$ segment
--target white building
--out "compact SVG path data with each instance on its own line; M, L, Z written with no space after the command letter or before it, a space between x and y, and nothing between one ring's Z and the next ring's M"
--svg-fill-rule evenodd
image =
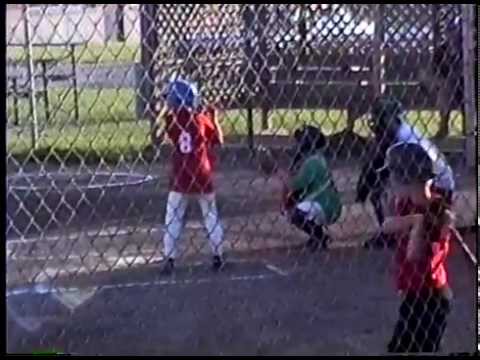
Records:
M118 4L100 4L96 5L78 4L39 4L41 5L30 5L29 14L32 42L45 44L54 43L97 43L101 44L111 40L117 40L117 34L120 27L116 21ZM25 43L23 4L8 4L7 9L6 45ZM139 42L140 36L139 4L125 4L123 10L123 30L126 42Z

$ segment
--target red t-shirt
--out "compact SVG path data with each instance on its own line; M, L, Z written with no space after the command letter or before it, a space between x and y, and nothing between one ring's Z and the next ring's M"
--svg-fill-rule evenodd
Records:
M215 158L211 148L211 146L219 143L219 135L213 120L214 112L213 108L203 112L192 113L187 110L182 109L175 113L171 113L166 116L166 131L169 138L175 147L172 156L171 181L171 189L176 192L193 194L198 193L209 193L213 192L213 175Z
M414 261L407 260L407 247L409 239L408 235L397 237L397 248L395 256L395 268L396 284L399 291L416 291L424 288L435 289L440 289L447 285L448 281L445 263L450 247L450 240L452 236L452 232L449 227L445 227L440 231L429 238L430 244L424 257ZM396 200L396 213L401 216L415 214L425 214L427 210L424 208L417 207L407 200Z

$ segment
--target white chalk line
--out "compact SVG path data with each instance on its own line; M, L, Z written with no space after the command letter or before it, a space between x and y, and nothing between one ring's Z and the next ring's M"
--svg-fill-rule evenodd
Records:
M160 280L145 282L135 282L119 284L108 284L82 288L77 287L61 288L52 287L45 285L38 284L31 287L23 287L6 291L7 298L16 296L27 295L38 295L66 293L72 292L97 291L119 289L127 288L144 287L178 285L192 285L210 283L223 280L232 281L248 281L270 279L276 277L276 274L258 274L256 275L249 275L231 276L227 278L220 279L216 278L184 279L186 280Z
M115 284L97 285L83 288L75 287L56 287L45 284L36 284L32 286L27 286L16 289L7 290L7 297L29 294L35 294L39 295L44 294L50 294L74 292L88 292L107 289L114 289L140 287L174 285L184 285L208 283L221 280L234 281L247 281L269 279L279 276L286 277L289 273L271 264L260 263L247 259L232 259L226 264L243 264L247 263L264 265L272 274L235 275L224 278L209 277L207 278L178 280L171 279L141 282L135 282L120 284ZM187 264L190 266L204 266L205 262L198 261Z
M40 329L44 321L36 317L23 317L17 314L17 313L12 307L7 305L7 313L11 313L10 314L17 324L25 330L31 333L32 333Z
M133 229L129 228L112 231L113 225L112 227L94 232L91 230L83 232L73 232L66 235L56 235L27 238L9 238L6 243L7 247L17 244L31 244L41 242L46 242L71 241L77 240L82 237L93 238L97 238L117 236L125 236L137 234L143 234L163 232L164 231L163 226L147 227L140 227ZM344 241L341 238L339 241L335 241L331 244L331 248L342 248L359 247L363 241ZM186 224L185 229L197 229L196 223Z
M32 256L26 255L17 255L14 253L9 254L7 250L7 259L15 261L61 261L63 266L65 262L72 261L83 261L87 258L91 260L102 260L108 263L124 262L130 264L143 264L155 261L163 260L165 258L163 254L156 254L161 251L152 251L149 253L142 253L138 255L128 255L106 256L99 253L91 252L85 255L70 254L64 257L59 256L33 255Z
M133 225L117 226L113 225L100 227L96 229L89 229L81 231L70 232L62 234L58 234L46 236L31 237L27 238L26 237L8 238L6 244L24 244L40 242L50 242L64 240L77 240L81 237L87 237L96 238L118 236L126 236L140 233L143 234L163 232L164 230L164 225L158 224L159 225L143 226L131 226ZM192 220L186 222L185 227L187 229L198 229L203 228L203 224L199 224L199 221Z
M159 226L141 227L128 226L122 227L110 226L105 228L103 227L93 230L91 229L83 231L74 232L70 232L67 234L61 234L46 236L33 237L27 238L23 237L17 238L7 238L7 244L23 244L39 242L44 242L66 240L76 240L81 237L100 237L121 236L132 235L136 233L153 233L163 231L163 226L157 225Z
M29 295L51 295L72 312L94 296L99 292L106 290L115 290L138 287L142 288L159 286L190 285L204 284L222 280L233 281L250 281L267 280L278 276L274 274L258 274L256 275L232 276L225 279L203 278L199 279L179 280L161 280L146 282L135 282L120 284L110 284L86 287L83 288L75 287L64 288L60 287L55 287L39 284L29 287L7 290L6 297L11 298L16 296ZM39 330L48 319L40 317L20 317L11 307L7 307L15 321L23 328L31 333Z
M79 185L74 186L70 184L61 190L74 190L97 189L105 189L119 187L126 187L140 185L154 180L154 176L148 175L134 174L122 172L94 172L92 176L107 176L111 177L118 176L122 176L140 178L140 180L125 182L127 181L113 183L99 184L88 184L87 186ZM50 190L52 186L31 186L11 185L7 185L10 189L18 191L37 191ZM35 178L45 177L48 175L36 174L31 175L27 174L28 175L14 175L9 178L28 178L26 177ZM76 174L60 174L59 175L72 177ZM53 182L54 180L55 174L50 173Z
M165 260L165 255L156 253L162 251L160 250L149 253L144 253L140 255L129 255L107 256L97 253L93 253L82 256L74 254L71 254L65 258L49 256L34 256L7 254L7 258L11 260L47 261L54 261L56 260L65 262L71 260L84 260L87 258L100 258L108 262L116 263L122 261L127 263L134 264L138 263L143 264L153 263ZM251 259L237 259L228 261L229 264L252 263L255 261ZM206 263L203 261L195 261L193 262L189 262L188 265L195 266L201 266Z
M266 263L265 266L267 269L283 277L285 277L289 275L289 274L287 271L283 270L276 266L269 263Z
M90 262L95 261L101 261L103 265L108 268L102 267L101 270L99 266L95 272L113 271L121 269L132 268L140 266L154 266L166 258L161 254L152 253L141 256L124 255L126 256L101 256L98 254L92 254L87 256L71 255L65 259L61 258L57 258L50 256L22 256L10 255L7 260L16 261L20 261L24 260L33 261L62 261L55 266L54 264L44 269L36 281L47 280L51 277L47 275L55 276L64 271L67 265L71 268L65 273L71 273L75 269L76 274L85 273L92 273L83 261L87 258L88 256ZM287 276L289 273L271 264L265 265L264 261L260 261L253 259L243 258L227 260L227 264L235 265L236 264L259 264L265 266L270 271L281 276ZM184 264L188 267L199 267L205 265L205 261L198 260ZM82 264L77 264L75 261L82 261Z

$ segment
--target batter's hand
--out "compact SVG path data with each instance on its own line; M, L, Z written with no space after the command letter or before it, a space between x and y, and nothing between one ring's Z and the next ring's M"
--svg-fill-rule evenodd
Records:
M166 118L169 114L168 108L164 107L163 107L156 119L152 127L151 132L151 138L152 144L156 145L160 145L164 142L166 133L165 132L165 128Z

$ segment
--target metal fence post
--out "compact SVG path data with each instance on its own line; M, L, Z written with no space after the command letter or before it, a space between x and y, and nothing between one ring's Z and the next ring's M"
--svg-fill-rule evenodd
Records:
M35 76L35 72L33 58L32 42L30 36L29 6L26 3L23 8L24 25L25 43L25 48L27 59L27 66L30 89L30 96L29 96L31 119L32 117L31 130L31 136L32 148L35 149L37 148L38 136L38 129L37 108L36 99Z
M125 42L104 41L106 27L121 4L7 4L7 121L17 121L19 127L9 123L6 134L5 276L10 353L30 353L38 349L111 355L124 352L145 354L292 353L302 344L301 353L377 353L390 337L395 330L394 285L387 293L382 284L390 255L374 250L391 248L398 239L379 234L379 224L392 212L384 184L378 181L377 171L387 157L387 147L401 140L419 142L421 136L432 140L420 143L428 153L444 152L458 186L451 205L464 240L454 239L468 264L454 251L456 297L467 305L475 284L469 264L478 262L465 244L475 247L475 234L469 231L478 213L472 167L467 169L464 152L473 165L473 136L478 109L474 103L475 29L471 4L250 4L131 4L125 8ZM408 110L408 120L393 134L372 116L373 97L383 94L397 98ZM455 312L448 326L456 339L447 339L441 352L472 351L474 307ZM164 98L167 84L178 76L197 84L202 106L169 107ZM435 329L428 310L417 326L404 330L407 350L429 351L425 337ZM467 114L460 140L460 115L451 120L456 133L444 139L435 138L440 110L458 109L466 103ZM438 295L428 300L428 290L401 304L402 310L445 303ZM49 89L50 121L44 121L41 72L43 66L49 75L44 87ZM418 170L417 156L405 156L398 170ZM176 94L180 103L191 103L196 91L185 87ZM428 242L436 237L425 225L417 238ZM433 275L429 268L417 266L417 280ZM309 346L312 332L330 334ZM418 261L429 264L429 254L420 250ZM322 285L323 294L312 293L312 282ZM207 333L202 325L211 318L216 323ZM446 166L443 156L437 164L440 171ZM464 22L450 22L462 13ZM282 301L257 301L280 296ZM222 246L227 260L223 268ZM465 82L465 92L456 86ZM249 329L245 335L239 325Z
M476 155L475 152L475 130L477 117L475 103L475 87L474 83L475 71L475 67L474 58L475 60L474 27L475 16L474 13L474 5L464 4L462 7L462 29L463 65L465 118L466 141L465 145L466 155L466 162L468 167L474 167Z

